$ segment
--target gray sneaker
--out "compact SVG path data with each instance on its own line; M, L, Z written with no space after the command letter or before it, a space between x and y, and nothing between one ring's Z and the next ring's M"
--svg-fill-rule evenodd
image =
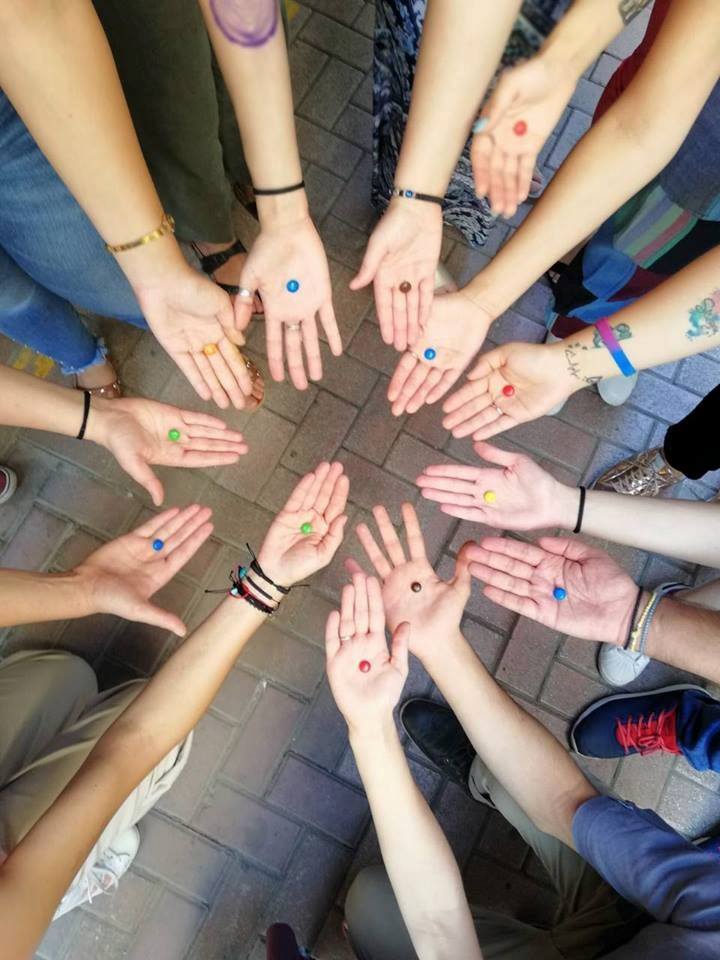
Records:
M595 481L594 489L611 491L634 496L656 496L662 491L674 486L685 478L684 474L671 467L665 459L660 446L637 454L621 461L607 470Z
M0 505L8 501L13 495L17 487L17 476L15 472L8 467L0 466Z

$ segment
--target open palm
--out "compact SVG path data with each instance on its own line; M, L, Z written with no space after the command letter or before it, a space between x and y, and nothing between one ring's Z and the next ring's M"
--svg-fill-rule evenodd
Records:
M621 644L627 636L637 591L637 585L607 553L574 539L545 537L533 544L497 537L488 537L467 549L471 575L485 582L484 593L490 600L560 632L583 639ZM568 596L558 601L552 593L558 587L562 587Z

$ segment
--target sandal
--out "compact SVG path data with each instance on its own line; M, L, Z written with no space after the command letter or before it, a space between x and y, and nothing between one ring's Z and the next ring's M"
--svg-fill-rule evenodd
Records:
M93 387L85 387L79 384L77 373L74 376L74 386L77 390L89 393L91 397L97 397L109 400L121 398L123 394L121 383L119 378L116 374L116 378L109 383ZM112 367L112 362L108 359L107 362Z
M265 388L264 379L256 365L243 354L239 351L242 359L251 377L252 383L252 392L249 398L247 398L244 410L247 412L252 412L258 409L263 403L265 394Z
M240 240L236 240L231 246L224 250L209 254L203 254L195 242L190 244L199 261L200 267L204 273L231 296L237 296L240 291L240 286L233 284L228 284L215 279L213 275L216 270L227 262L234 256L242 253L247 254L247 250Z

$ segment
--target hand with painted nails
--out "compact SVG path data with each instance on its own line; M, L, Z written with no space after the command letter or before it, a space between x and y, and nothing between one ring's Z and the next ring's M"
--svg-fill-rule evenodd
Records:
M342 343L333 307L331 282L326 254L321 240L309 214L294 221L275 224L264 223L243 267L240 285L253 293L259 293L264 306L269 370L274 381L283 381L286 361L290 379L296 388L304 391L308 386L308 379L315 381L322 378L322 364L317 323L318 318L327 339L332 355L342 355ZM253 297L237 297L235 302L236 320L239 329L245 329L251 320Z
M483 442L476 442L473 447L481 458L500 467L475 467L456 464L428 466L416 480L424 498L440 503L442 512L462 519L484 524L504 530L528 530L556 526L568 526L571 517L574 522L578 508L578 491L559 482L527 455L507 451Z
M449 582L438 577L429 562L417 515L412 505L404 503L402 509L407 545L407 555L384 506L375 506L373 512L384 548L380 548L366 524L357 525L357 534L368 558L381 580L384 605L389 627L394 632L404 620L410 624L410 651L421 659L429 655L453 633L458 631L464 609L470 596L471 584L465 547L461 550L457 560L455 574ZM354 559L347 559L346 568L354 577L363 576L362 568Z
M586 384L569 379L561 348L561 344L510 343L499 347L481 356L467 378L469 382L445 401L443 425L457 438L471 436L476 440L485 440L519 424L533 420L548 413L577 389ZM508 397L509 387L514 392Z
M494 317L462 291L435 296L428 322L419 339L412 344L400 360L388 388L388 393L393 415L398 416L404 413L414 414L425 404L432 404L441 398L455 383L480 349Z
M178 267L165 270L156 277L145 277L133 287L144 315L156 339L178 366L202 399L210 400L223 409L233 406L241 410L252 393L252 381L238 348L244 343L244 336L235 329L232 303L227 294L215 284L182 261Z
M619 644L625 643L637 595L637 585L609 554L575 539L546 537L534 544L498 537L487 537L467 548L471 575L485 583L483 594L495 603L557 631L582 639ZM553 591L562 587L566 595L564 599L557 599Z
M271 580L281 586L290 586L310 576L329 564L341 544L347 517L344 512L349 490L349 481L343 470L342 464L323 462L312 472L304 476L297 485L283 508L270 526L258 555L258 561Z
M512 218L520 204L527 199L539 153L557 124L574 91L577 79L564 64L540 53L528 61L504 71L482 110L471 145L471 159L477 196L488 196L494 214Z
M179 636L185 636L186 629L179 617L150 602L150 598L169 582L196 553L214 530L209 520L213 511L195 504L183 509L173 508L154 516L135 530L102 546L76 567L73 573L82 580L84 590L91 601L91 606L96 612L110 614L169 630Z
M442 240L442 212L439 205L431 202L399 198L394 198L372 233L359 272L350 284L350 289L359 290L373 281L377 315L383 341L402 353L417 339L428 320L433 299L435 282L435 271L439 262Z
M329 615L326 628L326 666L329 683L336 703L351 731L382 726L390 717L400 698L408 673L408 645L410 626L402 622L393 632L390 650L385 637L385 614L381 588L377 579L356 573L351 584L343 587L340 611L334 610Z
M149 465L200 468L233 464L249 450L241 434L228 428L222 420L209 415L180 409L171 405L140 398L134 399L126 398L109 401L96 397L92 402L88 421L86 437L108 449L127 473L150 493L155 505L160 505L164 498L163 485Z

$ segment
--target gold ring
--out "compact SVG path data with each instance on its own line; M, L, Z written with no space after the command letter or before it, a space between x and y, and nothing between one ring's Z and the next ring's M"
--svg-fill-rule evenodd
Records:
M209 343L203 346L202 351L205 356L212 356L218 352L218 346L214 343Z

